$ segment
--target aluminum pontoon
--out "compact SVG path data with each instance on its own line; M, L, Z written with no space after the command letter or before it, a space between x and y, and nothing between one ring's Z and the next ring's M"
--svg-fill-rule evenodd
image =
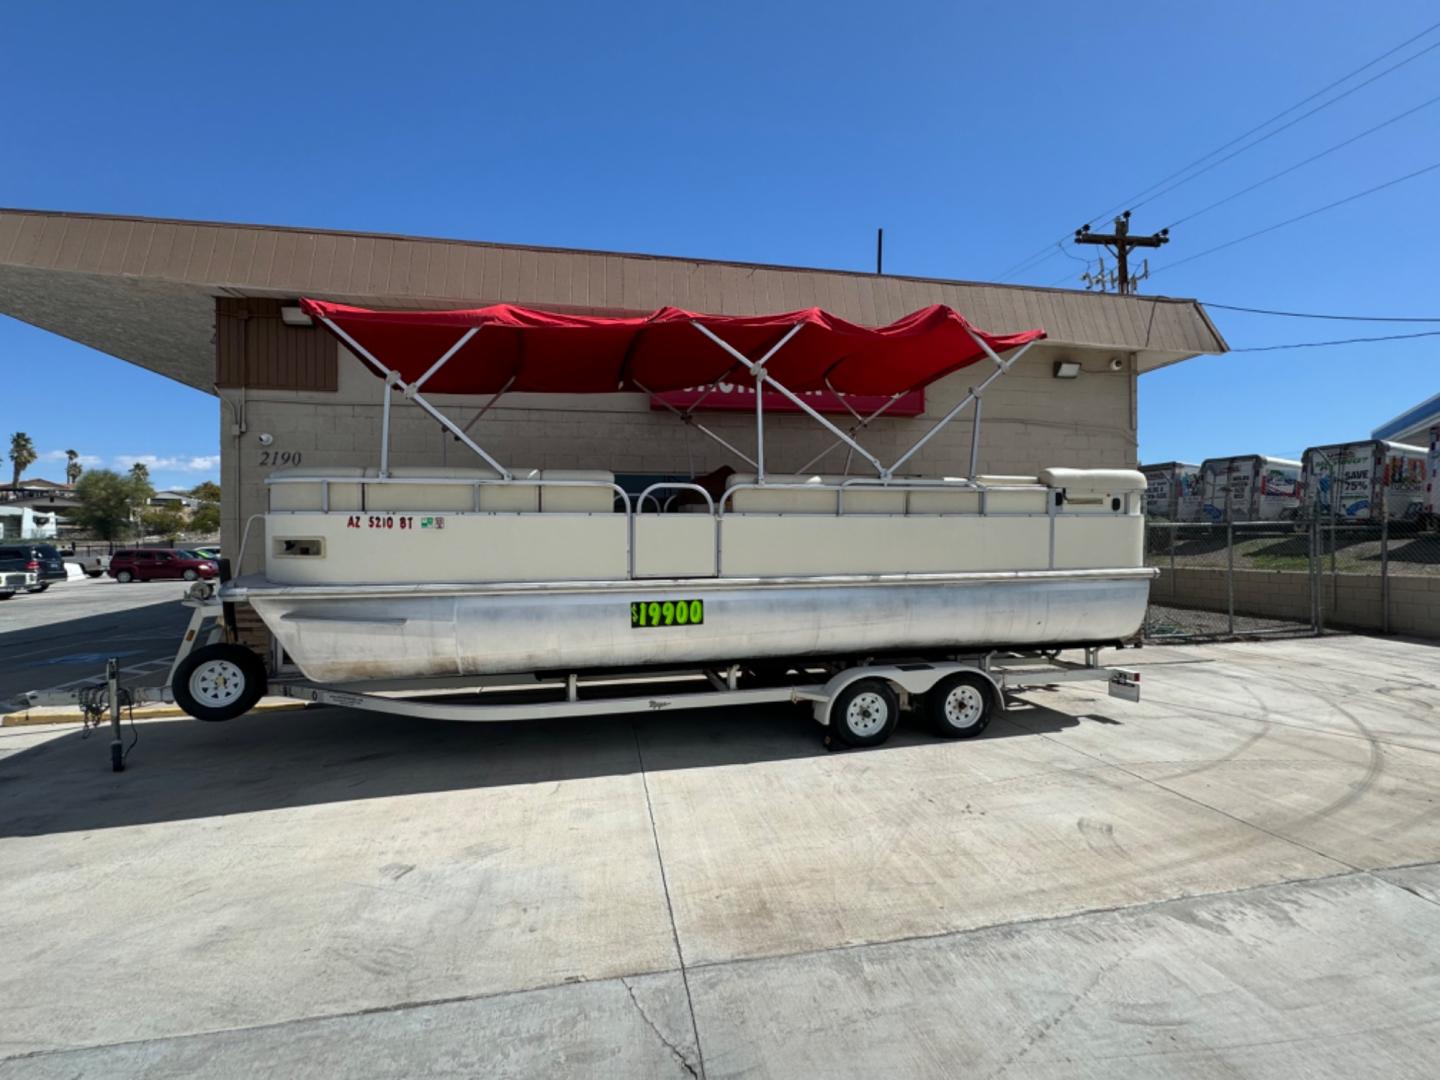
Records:
M379 377L384 421L374 467L281 470L268 477L269 509L246 522L241 554L262 543L263 568L195 601L200 608L249 602L304 677L294 696L385 708L367 689L387 680L425 680L419 686L556 673L572 712L616 711L608 704L579 700L585 675L691 670L732 701L755 672L788 673L789 699L817 701L817 716L846 745L868 745L890 734L900 695L924 696L942 733L970 735L982 728L1005 683L994 660L999 652L1086 647L1085 677L1105 677L1129 697L1136 675L1097 667L1095 649L1132 636L1142 622L1153 572L1143 562L1143 476L1136 470L1050 467L1031 477L980 473L979 433L984 391L1045 333L988 334L946 307L925 308L885 328L857 327L817 309L760 317L708 316L667 307L646 318L581 317L500 305L468 311L376 311L306 299L300 306ZM662 393L708 387L679 417L727 447L750 468L716 484L687 479L628 493L609 471L507 467L426 395L455 394L489 398L480 416L504 393ZM175 664L173 694L192 715L218 720L248 709L266 682L262 665L222 633ZM885 464L855 437L895 402L953 372L981 363L990 370L893 463ZM855 476L810 471L824 453L790 474L769 472L765 441L766 393L776 393L828 430L872 474ZM474 468L400 468L389 461L390 414L397 399L422 408L480 459ZM718 385L743 378L755 387L755 449L748 455L696 420L695 409ZM922 477L902 471L915 454L968 407L974 410L968 477ZM806 400L815 392L880 397L886 404L840 428ZM490 713L457 719L512 719L515 709L489 705ZM652 694L631 704L671 708L677 701ZM433 716L450 706L428 704L410 710Z

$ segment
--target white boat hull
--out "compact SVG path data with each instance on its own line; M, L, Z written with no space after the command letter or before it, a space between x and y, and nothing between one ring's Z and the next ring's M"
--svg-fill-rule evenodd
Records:
M758 579L710 579L498 585L300 586L246 578L224 587L223 599L248 601L307 678L322 683L754 660L779 657L870 655L894 651L1025 647L1108 642L1128 637L1142 625L1153 569L1126 569ZM632 623L631 604L682 600L703 602L703 623L636 628Z

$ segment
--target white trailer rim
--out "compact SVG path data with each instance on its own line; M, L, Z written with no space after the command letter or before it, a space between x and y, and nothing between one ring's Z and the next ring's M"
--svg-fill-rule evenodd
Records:
M944 705L944 713L947 721L956 729L964 729L974 726L982 718L985 708L985 701L983 693L978 687L963 683L952 688L945 698Z
M868 736L874 734L883 728L888 718L889 707L887 702L880 694L873 691L863 691L854 696L847 706L845 719L847 728L857 736Z
M196 701L205 707L218 708L232 704L242 696L245 688L245 675L237 665L227 660L217 659L200 664L192 673L189 679L189 691Z

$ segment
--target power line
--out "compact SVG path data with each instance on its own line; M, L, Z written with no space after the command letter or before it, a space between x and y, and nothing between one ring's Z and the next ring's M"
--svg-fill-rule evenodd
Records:
M1168 228L1174 228L1288 174L1382 129L1440 101L1440 94L1420 104L1415 106L1291 166L1229 195L1172 223Z
M1274 316L1309 319L1366 322L1417 323L1440 323L1440 318L1418 317L1366 316L1321 313L1304 313L1221 304L1208 301L1198 301L1208 308Z
M1431 45L1301 115L1189 175L1138 201L1128 201L1131 209L1139 208L1168 193L1275 136L1404 66L1440 47L1440 40Z
M1237 348L1228 351L1235 353L1284 350L1367 343L1440 336L1440 331L1424 331L1415 333L1308 342L1279 345Z
M1439 21L1311 94L1226 143L1205 154L1101 214L1093 216L1086 221L1090 224L1130 205L1131 200L1147 195L1156 188L1182 175L1195 166L1203 163L1298 109L1440 28ZM1003 281L1013 274L1032 267L1053 257L1052 244L1061 243L1068 238L1068 233L1057 240L1046 244L998 276L995 281Z
M1173 268L1231 247L1243 242L1317 215L1440 168L1440 161L1412 172L1296 216L1265 227L1152 270L1152 275Z

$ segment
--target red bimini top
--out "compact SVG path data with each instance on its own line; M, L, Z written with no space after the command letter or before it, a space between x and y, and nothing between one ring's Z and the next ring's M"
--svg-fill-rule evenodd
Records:
M955 310L939 305L924 308L877 329L851 323L816 308L772 315L718 316L665 307L648 316L616 318L570 315L501 304L476 309L437 311L373 310L303 298L300 307L350 347L354 342L410 383L422 376L472 327L480 330L424 384L425 392L480 395L501 392L606 393L620 391L663 392L703 386L725 378L749 378L744 366L694 326L704 326L752 361L758 361L797 324L804 324L767 364L767 373L794 392L832 389L842 394L891 395L915 390L986 356L970 330L997 354L1046 337L1042 329L997 335L975 329Z

